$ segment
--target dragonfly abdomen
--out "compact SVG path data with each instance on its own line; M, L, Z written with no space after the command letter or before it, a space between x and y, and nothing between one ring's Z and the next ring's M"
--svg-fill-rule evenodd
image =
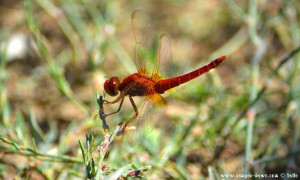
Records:
M159 82L155 83L155 91L160 94L161 94L168 90L178 86L189 81L198 77L204 73L205 73L216 67L227 58L225 57L227 56L223 56L216 59L207 65L200 68L196 70L189 73L185 74L181 76L176 77L158 81Z

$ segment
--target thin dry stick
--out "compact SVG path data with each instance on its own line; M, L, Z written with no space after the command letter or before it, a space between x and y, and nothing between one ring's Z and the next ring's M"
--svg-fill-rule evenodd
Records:
M100 119L101 119L103 125L102 126L104 130L105 133L108 133L109 131L109 127L106 122L106 114L104 112L104 105L103 107L104 100L102 95L98 96L97 94L97 102L99 107L99 111L98 111Z

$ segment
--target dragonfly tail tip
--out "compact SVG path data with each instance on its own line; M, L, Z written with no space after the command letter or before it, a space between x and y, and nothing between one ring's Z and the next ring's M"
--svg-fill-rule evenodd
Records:
M227 57L225 54L223 57L222 55L219 59L222 61L224 61Z

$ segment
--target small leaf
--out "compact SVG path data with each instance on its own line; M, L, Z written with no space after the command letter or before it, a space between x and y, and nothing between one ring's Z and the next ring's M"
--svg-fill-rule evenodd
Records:
M86 164L86 155L84 149L84 147L81 141L79 139L79 143L82 155L83 156L84 164Z

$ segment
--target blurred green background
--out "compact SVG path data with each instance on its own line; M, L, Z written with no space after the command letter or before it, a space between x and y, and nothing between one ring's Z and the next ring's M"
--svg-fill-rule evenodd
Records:
M193 179L216 178L233 179L224 175L267 174L294 173L300 176L299 163L299 130L300 126L299 111L300 75L299 51L300 33L299 29L300 7L299 1L263 0L236 1L230 0L219 1L149 0L121 0L31 0L21 1L0 0L0 7L0 175L1 179L16 178L41 179L81 179L94 176L111 179L139 176L150 179ZM96 92L102 94L104 81L111 76L125 77L136 71L134 63L134 39L131 27L131 14L136 8L149 13L158 32L167 32L172 38L172 60L163 64L170 75L180 75L193 70L222 55L229 55L228 59L213 71L177 88L175 92L163 94L169 105L156 125L150 132L143 128L133 134L138 137L132 146L131 137L115 137L115 141L110 144L107 152L103 153L104 134L101 121L97 116L98 110ZM128 120L134 112L127 100L121 112L107 118L111 133L120 121ZM105 112L112 112L118 106L105 106ZM80 139L86 152L84 159L79 144ZM140 102L144 99L136 97L135 101ZM149 126L153 122L144 122Z

